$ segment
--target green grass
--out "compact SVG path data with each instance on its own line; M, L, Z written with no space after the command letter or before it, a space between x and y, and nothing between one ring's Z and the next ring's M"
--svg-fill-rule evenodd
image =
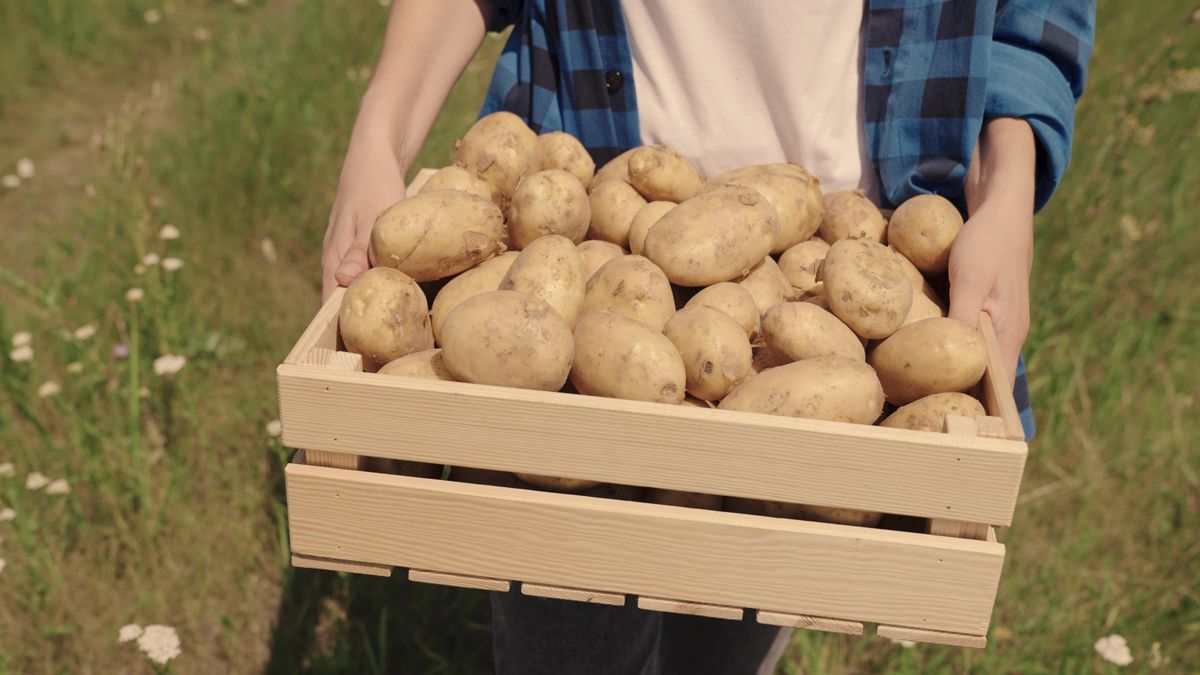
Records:
M116 644L116 630L128 622L173 624L184 642L178 672L487 672L490 653L485 595L381 579L294 570L287 563L281 468L288 454L263 429L276 415L273 369L316 309L319 248L350 127L381 37L385 12L376 2L328 3L311 0L163 3L163 21L145 24L147 4L56 1L2 5L0 46L0 174L24 155L38 161L39 175L17 190L0 191L0 340L0 462L14 462L17 476L0 479L0 507L14 507L17 518L0 526L0 673L131 672L148 668L132 646ZM1200 24L1187 22L1194 2L1119 3L1104 1L1088 94L1080 108L1074 163L1055 201L1038 219L1033 326L1027 351L1040 432L1033 444L1016 521L1004 537L1009 551L987 652L797 632L783 673L1073 673L1114 672L1091 649L1096 637L1119 632L1129 640L1136 662L1124 671L1149 672L1156 642L1164 660L1157 673L1200 670L1200 552L1194 525L1200 513L1197 406L1200 323L1194 269L1200 177L1200 95L1179 72L1200 67ZM416 165L444 165L455 139L475 116L499 42L493 38L459 84ZM53 497L22 487L30 470L71 480L71 494ZM181 257L184 269L134 274L133 267L148 252ZM17 329L33 332L34 362L12 363L8 339ZM164 352L188 356L188 364L174 378L155 375L150 363ZM62 383L62 394L42 400L35 392L46 379ZM180 227L182 239L164 243L156 235L165 222ZM91 322L97 335L80 343L70 331ZM146 297L133 306L123 296L135 284ZM131 345L130 358L113 358L113 344ZM277 251L274 264L263 256L264 239ZM194 39L201 25L213 39Z

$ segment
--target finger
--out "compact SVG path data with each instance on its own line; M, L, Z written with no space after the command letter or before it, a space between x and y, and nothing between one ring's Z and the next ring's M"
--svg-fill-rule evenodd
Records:
M977 327L979 316L990 289L968 276L963 276L956 278L952 278L950 288L950 304L948 316L973 327Z
M365 243L355 242L346 252L334 272L334 279L338 285L347 286L368 269L369 264L367 252L367 247Z

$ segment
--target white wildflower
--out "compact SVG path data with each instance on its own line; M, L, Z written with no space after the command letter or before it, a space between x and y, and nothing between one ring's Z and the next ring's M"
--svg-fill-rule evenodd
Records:
M15 362L27 362L32 361L34 353L32 348L28 345L24 345L13 349L10 353L10 359Z
M37 394L40 398L48 398L61 393L61 387L59 383L55 381L46 381L39 386Z
M16 514L15 510L9 507L4 507L6 508L0 509L0 522L7 522L12 521L16 518Z
M176 226L169 224L164 224L160 230L159 234L159 238L165 240L175 240L179 239L181 234L179 230Z
M85 325L78 327L73 333L74 338L78 341L84 341L89 339L95 335L97 330L95 324L85 324Z
M26 489L35 491L44 488L50 481L47 477L40 473L35 471L27 475L25 483Z
M1124 637L1117 634L1113 634L1099 639L1094 643L1094 647L1097 653L1105 660L1119 666L1125 666L1132 663L1133 658L1128 645Z
M11 345L15 348L31 345L32 336L30 332L26 331L20 331L13 334L11 340Z
M119 628L118 637L118 642L123 643L129 642L135 640L143 634L143 628L137 624L128 624Z
M144 295L143 289L136 287L128 289L125 295L126 300L130 302L137 302L143 299Z
M0 463L0 477L11 477L15 476L15 469L14 465L10 462Z
M139 263L134 266L133 271L136 275L143 275L146 271L145 265Z
M160 263L160 258L157 254L153 253L148 253L143 257L141 261L144 265L148 267L156 265Z
M45 492L49 495L62 495L69 494L71 490L69 483L66 479L61 478L53 481L47 486Z
M144 12L143 17L145 23L153 25L159 23L163 17L162 12L158 9L151 8L153 9L148 9Z
M150 660L160 665L164 665L181 654L180 641L175 628L163 625L152 624L147 626L137 639L138 646L147 656Z
M66 365L65 370L68 374L76 375L82 373L83 369L83 364L77 361L76 362L72 362Z
M276 419L268 422L265 427L268 436L273 437L277 437L281 435L282 431L282 425L280 420Z
M19 187L21 183L20 177L14 174L6 174L0 180L0 185L9 189L14 189Z
M169 257L162 260L162 268L166 271L171 272L176 271L183 267L184 263L181 259L174 257Z
M193 30L193 38L198 42L206 42L212 39L212 34L210 30L200 25Z
M153 366L154 371L157 375L164 376L169 376L179 372L185 366L187 361L186 357L178 355L166 354L155 359Z
M21 158L16 165L16 174L22 179L27 180L33 178L36 172L34 162L28 158Z
M268 262L274 264L277 260L277 252L272 240L269 238L263 238L260 243L261 250L264 257Z

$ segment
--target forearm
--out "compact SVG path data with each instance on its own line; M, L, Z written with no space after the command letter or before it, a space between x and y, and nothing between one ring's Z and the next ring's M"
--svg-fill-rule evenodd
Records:
M1023 119L1003 117L986 121L981 132L975 159L972 163L966 180L965 189L969 212L974 213L983 203L1002 204L1008 208L1026 211L1032 216L1034 200L1037 154L1033 131Z

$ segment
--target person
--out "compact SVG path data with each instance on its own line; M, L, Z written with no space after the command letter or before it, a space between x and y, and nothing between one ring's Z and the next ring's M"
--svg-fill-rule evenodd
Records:
M375 215L404 196L404 177L451 88L488 31L514 26L496 68L481 114L503 109L520 115L537 132L564 130L580 139L599 166L626 149L649 143L665 143L693 160L708 175L751 163L797 161L820 179L824 190L861 189L882 207L892 207L917 194L937 193L953 201L968 217L953 246L949 266L950 316L975 326L982 310L993 320L1028 437L1034 432L1021 349L1028 332L1034 213L1048 202L1069 161L1075 106L1083 91L1094 34L1095 9L1093 0L866 0L751 1L585 0L396 0L391 12L382 51L353 129L325 239L322 261L324 292L349 283L367 268L366 246ZM707 619L526 597L513 593L492 595L494 651L498 673L771 673L787 641L787 631L752 623Z

